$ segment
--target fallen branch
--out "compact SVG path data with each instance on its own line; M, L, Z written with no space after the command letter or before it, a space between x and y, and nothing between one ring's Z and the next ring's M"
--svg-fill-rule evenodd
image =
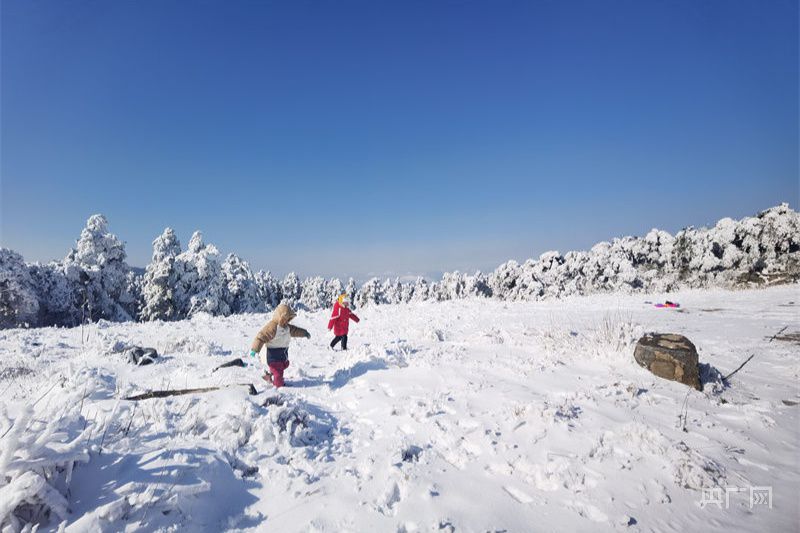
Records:
M756 355L752 353L740 366L728 375L723 377L723 381L726 381L740 370ZM786 330L789 326L786 326L783 328L769 339L768 342L769 344L771 342Z
M124 398L125 400L136 401L148 399L183 395L210 392L220 390L227 387L208 387L204 388L185 389L167 390L158 390ZM244 386L249 388L249 393L252 395L258 394L255 388L252 384L248 384L240 383L235 386Z
M726 376L723 377L723 381L727 381L730 377L737 373L742 368L755 356L755 354L751 354L739 367L732 372Z
M212 374L213 373L220 369L224 368L233 367L246 367L246 363L240 358L236 358L217 367L212 370Z

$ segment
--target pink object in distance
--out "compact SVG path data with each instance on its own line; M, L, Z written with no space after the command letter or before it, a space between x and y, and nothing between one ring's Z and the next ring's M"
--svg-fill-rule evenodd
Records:
M668 301L666 301L668 302L655 304L655 307L660 308L676 308L680 307L680 304Z

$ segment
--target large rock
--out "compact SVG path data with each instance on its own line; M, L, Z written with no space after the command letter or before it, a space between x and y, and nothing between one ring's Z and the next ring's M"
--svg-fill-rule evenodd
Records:
M650 333L639 339L634 352L634 357L638 364L647 369L658 377L683 383L702 391L699 375L698 356L695 346L689 339L681 335L673 334L664 334Z

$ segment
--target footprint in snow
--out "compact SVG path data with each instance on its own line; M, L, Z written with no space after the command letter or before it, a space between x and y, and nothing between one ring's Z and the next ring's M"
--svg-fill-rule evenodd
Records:
M515 500L520 503L525 504L533 503L534 499L523 491L512 486L503 486L503 489Z
M574 501L568 501L564 503L564 507L573 511L583 517L595 522L601 523L608 522L609 520L608 516L595 506L587 503L584 503L573 500Z
M396 506L401 501L402 497L401 491L399 486L396 482L392 482L378 505L378 510L383 514L389 516L395 515L397 511Z

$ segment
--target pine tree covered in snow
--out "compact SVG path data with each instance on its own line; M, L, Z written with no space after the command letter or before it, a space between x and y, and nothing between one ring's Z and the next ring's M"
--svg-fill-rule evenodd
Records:
M102 318L113 321L122 321L131 320L136 314L136 304L135 295L131 289L130 267L126 264L126 254L123 243L114 235L108 232L108 223L104 215L93 215L88 220L86 226L82 231L75 248L67 255L63 262L64 272L71 281L84 284L92 311L90 319L94 320Z
M358 288L354 279L350 277L343 291L350 296L352 302L357 302L357 298Z
M21 255L6 248L0 248L0 328L8 328L26 325L38 325L39 302L35 288L35 283Z
M472 276L467 275L464 279L464 294L468 297L487 297L491 296L491 292L487 278L482 272L477 272Z
M293 271L286 276L281 284L282 301L292 306L296 306L301 299L302 295L302 285L297 275Z
M407 303L413 300L414 294L415 284L411 283L403 283L402 286L400 296L402 303Z
M226 300L225 282L221 272L219 253L215 246L204 244L201 232L197 231L192 235L187 250L178 255L175 259L176 283L174 294L179 317L190 317L200 312L204 312L214 315L229 315L231 311Z
M416 280L411 291L406 291L411 293L411 301L423 301L428 300L429 297L430 287L429 283L424 278L420 276Z
M226 291L228 307L232 313L259 312L267 310L264 301L260 296L258 285L248 263L244 261L234 254L229 254L221 266L221 273Z
M359 307L372 304L381 304L386 303L383 297L382 289L383 287L379 279L374 277L365 282L359 290L356 301Z
M82 320L88 320L88 308L84 308L85 292L83 286L67 277L62 264L57 262L53 262L47 265L33 264L29 266L29 271L34 283L39 303L39 326L74 326L80 324Z
M326 285L325 306L330 307L333 303L341 294L345 292L345 288L339 279L334 278L327 281Z
M139 316L143 320L173 320L181 318L175 296L175 288L177 284L176 258L181 252L180 244L172 228L166 228L162 234L153 241L153 251L151 263L147 266L142 285L142 292L143 306Z
M279 305L283 297L280 282L268 271L263 271L256 272L255 279L258 291L258 297L263 306L264 310L268 311L273 309Z
M326 308L329 303L329 296L327 290L327 285L325 279L321 277L314 277L303 280L301 292L300 304L308 310L316 310Z
M381 286L382 302L389 304L402 303L402 285L398 278L394 279L386 279Z

